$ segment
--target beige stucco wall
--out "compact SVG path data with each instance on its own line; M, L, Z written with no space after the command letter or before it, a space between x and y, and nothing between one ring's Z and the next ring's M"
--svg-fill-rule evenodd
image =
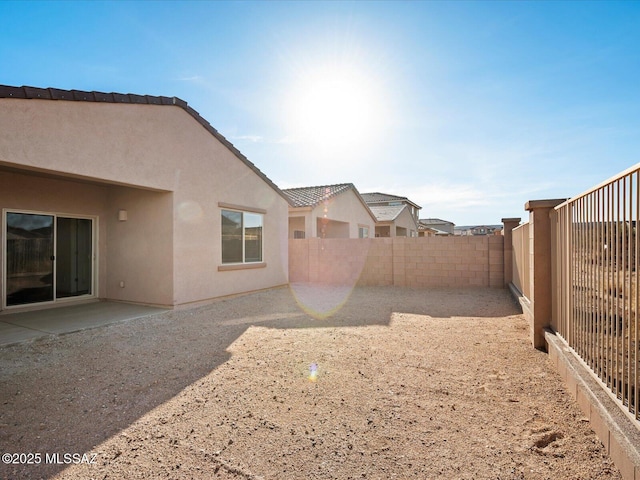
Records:
M0 99L0 166L60 174L94 180L107 192L104 208L110 211L105 242L106 252L101 251L108 264L106 297L135 302L174 305L197 302L221 296L285 284L288 280L287 228L288 205L284 198L180 107L148 105L39 100ZM220 202L264 211L264 268L248 270L218 271L221 261L221 209ZM117 209L127 209L129 218L126 222L117 222ZM120 188L108 185L132 186L136 188ZM125 281L124 289L119 287L119 281Z
M412 231L413 235L417 235L417 226L411 213L408 207L405 207L396 218L392 221L376 222L375 230L375 234L377 238L400 237L412 237Z
M173 221L172 194L115 186L108 188L108 196L109 214L107 218L107 249L105 253L108 259L107 284L107 298L112 300L136 302L158 305L170 305L174 304L173 251L173 242L172 229ZM127 221L121 221L117 218L120 209L127 211ZM120 287L120 282L124 282L124 287Z
M348 223L348 238L358 238L359 227L364 226L369 228L370 235L373 235L375 221L353 190L348 190L325 201L311 209L307 207L299 208L290 208L289 214L290 218L304 217L304 229L306 233L306 238L320 237L321 233L318 227L322 223L322 219L326 217L329 221ZM334 234L339 238L347 238L343 226L328 224L326 231L327 239ZM300 220L296 220L296 229L301 226ZM291 229L289 238L293 238L293 234Z
M99 252L107 252L105 233L108 227L108 191L106 187L58 179L54 179L0 170L0 210L21 211L85 216L94 218L95 228L98 234L94 247ZM107 289L106 279L107 275L107 255L97 255L97 263L93 265L97 273L94 286L98 297L105 297ZM0 232L0 283L4 280L4 225ZM4 221L3 213L0 223Z
M119 183L157 189L174 190L178 169L166 167L165 159L177 159L180 149L174 140L181 134L170 129L177 126L178 116L189 116L178 107L65 101L12 99L0 99L0 161L18 165L28 168L59 172L73 176L83 176L113 183Z
M411 232L414 232L414 235L417 235L417 226L414 218L408 208L404 208L395 220L395 224L396 228L400 227L406 229L406 234L405 236L409 237L413 236Z
M289 220L289 233L288 235L289 239L294 239L295 231L300 231L305 232L305 216L292 216L290 213Z

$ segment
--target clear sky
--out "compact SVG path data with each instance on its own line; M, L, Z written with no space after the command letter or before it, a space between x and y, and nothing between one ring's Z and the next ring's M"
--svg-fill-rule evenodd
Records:
M527 200L572 197L640 161L640 1L492 1L360 1L130 2L0 2L0 84L172 96L186 100L281 188L351 182L363 193L376 191L406 196L423 207L420 218L439 217L460 225L500 223L501 217L528 217L523 205Z

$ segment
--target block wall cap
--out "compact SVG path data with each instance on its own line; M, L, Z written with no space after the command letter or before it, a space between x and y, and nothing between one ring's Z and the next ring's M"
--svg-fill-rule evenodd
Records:
M555 199L535 200L531 200L525 203L525 210L530 211L540 208L553 208L567 200L566 197L562 199Z

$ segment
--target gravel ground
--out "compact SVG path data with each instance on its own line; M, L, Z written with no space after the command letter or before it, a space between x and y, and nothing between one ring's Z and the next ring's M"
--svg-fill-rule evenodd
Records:
M373 287L350 289L295 285L290 289L278 289L219 301L200 308L179 310L77 333L0 348L0 448L3 453L27 453L34 464L0 464L0 478L111 479L261 479L620 479L619 473L544 354L530 347L524 319L505 289L423 290Z

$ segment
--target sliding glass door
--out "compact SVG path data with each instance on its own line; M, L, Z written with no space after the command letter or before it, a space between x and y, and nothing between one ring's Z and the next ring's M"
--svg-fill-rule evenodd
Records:
M54 301L58 299L93 294L93 219L33 213L7 212L5 223L5 306L13 306Z
M88 219L57 217L56 226L56 298L63 298L91 294L92 274L92 221Z
M6 216L6 230L5 234L6 242L6 306L12 306L40 302L53 301L54 241L54 217L49 215L26 214L9 212Z

